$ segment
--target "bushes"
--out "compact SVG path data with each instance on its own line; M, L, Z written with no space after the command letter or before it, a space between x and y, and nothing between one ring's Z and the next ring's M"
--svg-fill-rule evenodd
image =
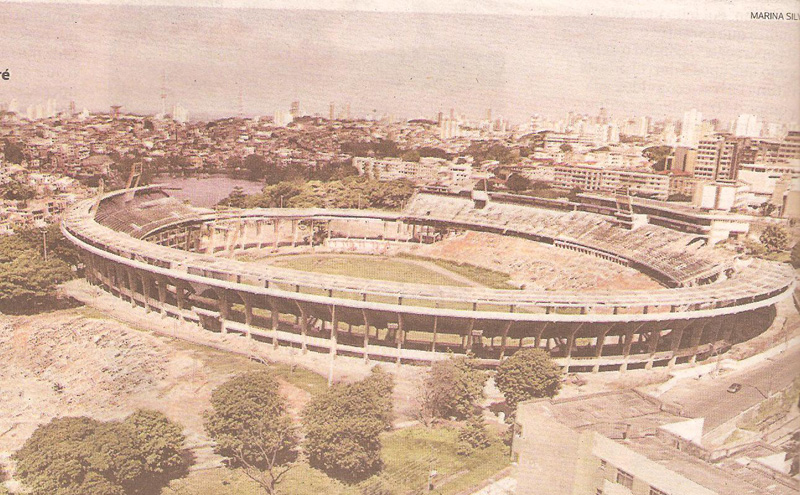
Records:
M460 455L469 455L476 450L482 450L489 447L491 443L483 418L480 414L473 414L461 428L458 435L457 453Z

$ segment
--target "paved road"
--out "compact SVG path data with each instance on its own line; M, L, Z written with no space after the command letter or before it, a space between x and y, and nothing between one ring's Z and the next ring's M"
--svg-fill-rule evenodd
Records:
M706 376L696 380L692 379L683 381L671 390L662 395L660 399L681 405L686 413L693 417L705 417L705 430L716 427L764 399L761 393L767 394L787 387L795 377L800 376L800 346L796 346L771 358L767 361L746 369L724 372L717 377ZM740 383L744 386L738 393L730 393L725 390L734 382Z

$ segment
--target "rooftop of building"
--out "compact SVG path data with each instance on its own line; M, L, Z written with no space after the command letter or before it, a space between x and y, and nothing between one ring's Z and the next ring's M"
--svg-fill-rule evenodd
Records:
M797 487L778 481L776 476L754 459L776 452L764 443L758 443L714 463L706 461L684 450L680 450L655 434L660 427L688 421L686 417L670 411L671 407L637 390L621 390L565 399L531 401L521 404L518 415L518 422L540 413L578 432L594 432L630 449L630 462L636 462L637 453L680 475L721 495L787 495L797 493Z

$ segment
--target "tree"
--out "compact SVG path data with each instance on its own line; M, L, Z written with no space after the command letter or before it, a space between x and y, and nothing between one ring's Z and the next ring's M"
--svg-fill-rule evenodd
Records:
M84 417L53 419L50 423L40 426L13 457L17 462L16 476L36 495L149 495L158 493L170 480L186 474L187 463L182 456L184 440L180 427L169 420L161 413L153 411L138 411L121 422L103 422Z
M517 173L513 173L507 178L506 185L510 191L519 192L529 189L531 185L531 181L527 178Z
M495 378L495 384L503 394L507 403L511 408L515 408L519 402L533 398L554 397L558 392L561 386L562 370L550 357L546 352L540 349L522 349L504 361L498 366Z
M362 480L382 467L380 434L390 426L391 382L382 371L374 371L371 375L363 381L351 384L339 383L332 386L329 390L313 399L303 412L303 419L307 432L305 450L312 466L317 467L334 477L346 481L353 482Z
M568 153L573 151L573 147L569 144L568 144L565 143L560 146L560 150L565 153Z
M419 417L426 424L436 418L446 419L452 417L463 419L471 416L478 403L484 396L483 390L486 379L485 373L479 369L474 361L463 357L459 357L433 363L421 388L419 398L420 406Z
M0 195L4 199L12 201L26 201L32 199L36 196L36 189L32 186L24 182L17 180L11 180L6 182L0 186Z
M790 260L791 263L794 268L800 268L800 242L796 242L794 246L791 251Z
M666 169L666 159L673 151L671 146L654 146L646 148L642 151L642 155L649 160L656 171L662 171Z
M24 161L25 157L24 152L22 146L16 143L12 143L7 137L4 140L4 149L3 147L5 161L11 163L16 164L20 164Z
M261 371L242 374L221 385L212 392L211 403L213 410L206 415L205 429L216 443L215 451L231 460L233 466L241 467L245 475L260 485L268 495L272 495L285 474L290 470L295 457L298 440L292 420L287 411L285 399L278 393L278 384L270 372Z
M412 162L419 162L421 158L419 151L415 150L410 150L403 153L402 152L401 158L403 161Z
M247 196L244 192L242 186L235 186L234 188L228 196L219 202L220 206L221 205L237 208L242 208L246 207L247 201Z
M35 247L28 244L23 236L15 234L10 236L0 236L0 311L9 313L34 312L47 303L55 293L56 286L72 277L72 273L67 263L55 256L50 256L46 261L39 250L41 239Z
M759 238L760 241L769 252L774 252L785 251L789 245L789 236L785 228L781 226L770 224L765 227Z
M456 449L457 454L465 456L472 454L476 450L482 450L490 446L491 442L483 418L480 414L472 414L459 431Z

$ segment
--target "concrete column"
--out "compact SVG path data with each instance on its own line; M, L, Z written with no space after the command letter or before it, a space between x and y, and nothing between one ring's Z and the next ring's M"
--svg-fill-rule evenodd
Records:
M575 328L570 334L566 346L567 350L566 357L565 371L568 372L571 361L571 355L575 340L576 335L577 333L583 325L583 323L579 323Z
M208 227L209 234L208 235L208 244L206 248L206 254L210 254L214 252L216 245L216 236L217 238L216 230L216 226L211 223Z
M151 312L150 299L151 280L150 276L142 272L141 277L144 306L147 313Z
M433 326L433 331L431 348L431 352L436 352L437 335L438 327L438 316L434 315Z
M252 299L250 295L242 294L245 310L246 336L250 338L252 337L251 333L251 329L253 317L253 308Z
M595 359L599 360L602 356L602 352L607 334L614 328L615 324L606 324L602 326L600 334L598 334L597 339L595 354ZM597 362L593 367L592 372L595 373L599 372L600 365Z
M369 343L370 325L368 315L366 309L362 309L362 314L364 322L365 329L363 345L364 351L363 349L363 354L365 363L369 362L368 347Z
M539 349L541 337L549 324L549 322L544 322L538 330L535 336L534 341L534 347ZM521 345L521 338L520 340L520 347Z
M158 279L158 295L160 308L160 312L163 318L167 316L166 301L167 279L162 277Z
M685 329L690 323L688 320L674 322L672 330L670 333L670 349L672 354L667 368L670 369L675 365L677 357L676 354L679 349L683 334Z
M302 304L295 302L301 314L299 320L301 328L301 334L302 338L301 343L301 351L304 355L307 351L307 342L308 320L308 316L306 311Z
M279 340L278 336L279 318L279 312L277 309L277 305L273 299L269 297L268 302L270 308L271 328L273 332L273 348L277 350Z
M645 369L649 370L652 368L654 360L654 356L657 350L658 345L660 338L661 330L657 328L650 332L648 351L650 357L646 365Z
M504 359L507 345L507 338L509 331L512 326L514 322L512 321L508 321L503 328L501 339L501 350L499 358L501 361Z
M696 326L693 332L692 337L690 344L692 355L690 359L690 364L695 364L697 357L697 353L702 336L705 330L712 324L710 320L704 320Z
M129 268L125 268L127 275L128 283L130 300L132 307L136 307L135 294L135 281L134 277L133 270Z
M335 305L331 307L331 319L332 327L330 333L331 346L330 347L330 354L332 359L336 357L337 353L338 333L338 321L336 311L336 307Z
M280 221L278 218L274 218L273 221L274 245L274 249L277 250L279 246L279 225Z
M620 371L623 372L627 370L627 361L630 354L631 349L633 342L633 338L636 332L638 332L645 323L640 323L638 324L630 324L635 326L633 326L624 334L623 359L624 361L620 367Z
M403 314L399 313L397 314L398 320L398 328L396 333L397 353L396 363L398 366L401 364L402 354L402 346L404 342L404 321Z
M184 287L177 282L176 283L176 294L177 304L179 312L179 319L184 322L184 313L183 313L185 306L185 296Z
M229 319L230 307L230 302L227 293L224 291L220 291L218 295L219 296L218 303L218 307L220 315L220 325L221 333L227 334L227 320Z
M470 319L468 327L466 336L466 340L465 351L471 351L473 346L473 339L474 341L473 333L475 321L474 319Z

